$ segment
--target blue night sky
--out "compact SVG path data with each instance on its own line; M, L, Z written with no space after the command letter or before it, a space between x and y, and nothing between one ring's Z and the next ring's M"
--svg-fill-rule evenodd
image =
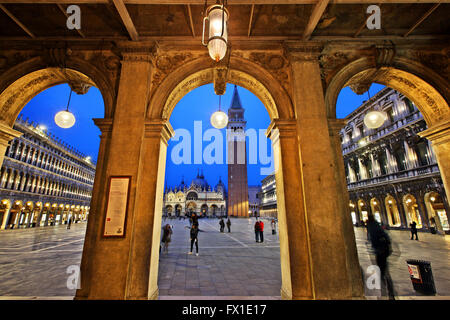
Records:
M96 162L100 139L100 131L93 123L92 118L102 118L104 114L104 105L100 91L93 86L86 95L72 94L69 110L75 114L76 122L71 129L62 129L55 124L53 119L55 114L66 107L70 88L66 83L45 90L32 99L22 110L23 117L46 126L50 132L87 155L89 155ZM189 131L193 141L194 135L194 121L202 121L202 133L212 127L210 123L210 115L218 109L219 99L214 93L213 85L209 84L191 91L178 103L170 118L170 123L174 129L183 128ZM179 184L183 175L186 184L196 177L198 170L202 171L209 184L214 187L221 177L222 181L227 185L227 164L176 164L171 160L171 154L173 147L180 142L171 140L167 149L166 174L166 186L174 186ZM247 129L252 128L256 130L267 128L270 123L270 118L264 106L258 98L249 91L239 86L238 90L244 110L247 123ZM341 91L337 101L337 118L343 118L361 105L363 101L368 99L368 93L358 96L347 87ZM258 160L258 164L248 164L248 185L259 185L264 177L260 171L261 167L268 167L268 164L261 164ZM221 109L226 113L231 101L235 85L228 84L226 94L222 96ZM370 89L370 97L375 94L385 86L373 84ZM194 143L192 142L191 150L192 162L194 157ZM267 139L268 155L272 154L269 141ZM211 141L203 141L203 149L211 143ZM221 129L222 134L225 138L226 129ZM224 139L224 158L226 141Z

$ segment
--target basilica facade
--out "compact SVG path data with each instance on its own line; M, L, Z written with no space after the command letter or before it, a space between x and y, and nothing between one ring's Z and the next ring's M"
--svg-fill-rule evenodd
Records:
M178 186L166 188L164 195L163 216L170 217L178 217L186 214L195 212L198 216L209 217L221 217L227 215L227 192L224 184L220 179L216 186L213 188L209 185L202 172L195 177L189 185L184 183L184 177Z

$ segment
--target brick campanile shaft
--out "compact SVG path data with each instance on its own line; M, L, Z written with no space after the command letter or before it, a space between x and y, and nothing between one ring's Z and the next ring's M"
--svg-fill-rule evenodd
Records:
M246 122L243 115L245 111L242 107L236 84L235 86L231 105L228 111L229 121L227 127L227 149L228 171L228 215L243 217L249 217L248 194L247 166L245 130Z

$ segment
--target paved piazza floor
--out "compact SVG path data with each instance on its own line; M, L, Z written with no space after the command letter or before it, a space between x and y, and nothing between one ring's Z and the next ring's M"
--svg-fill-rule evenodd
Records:
M217 219L200 219L199 248L199 256L189 255L189 228L188 220L167 220L163 223L171 223L175 228L168 254L160 254L159 283L160 299L186 299L216 297L240 299L279 299L281 282L278 235L271 235L269 221L265 222L265 243L255 243L253 228L254 219L232 219L231 233L220 233ZM86 223L72 225L70 230L62 226L0 231L0 299L28 299L43 298L72 299L76 291L67 288L67 282L73 271L68 270L69 266L80 265ZM390 231L394 246L394 253L389 259L391 273L397 295L401 298L422 298L414 291L410 281L405 260L411 258L431 261L438 295L442 297L450 297L450 237L419 233L419 241L409 240L409 231ZM355 228L361 268L365 271L373 262L370 247L366 239L365 229ZM366 295L376 298L378 292L366 290Z

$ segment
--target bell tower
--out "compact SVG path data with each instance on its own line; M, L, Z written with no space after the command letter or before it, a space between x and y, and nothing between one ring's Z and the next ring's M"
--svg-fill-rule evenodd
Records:
M245 109L243 107L238 93L237 86L235 85L231 104L228 110L227 141L228 187L228 215L243 217L249 217L248 196L247 166L246 145L246 140L245 131L246 123L244 116Z

